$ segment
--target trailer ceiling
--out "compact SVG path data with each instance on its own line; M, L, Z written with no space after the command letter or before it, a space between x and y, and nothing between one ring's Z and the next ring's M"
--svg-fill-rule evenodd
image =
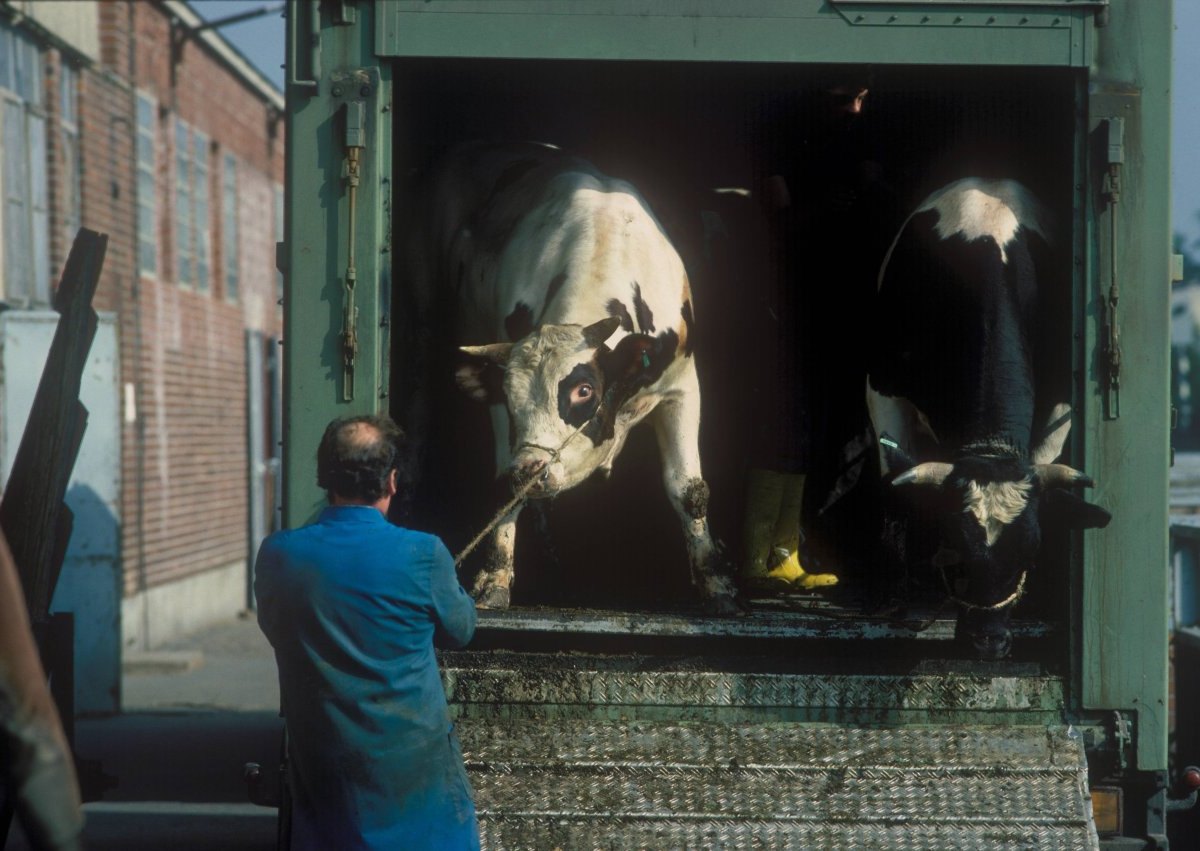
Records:
M375 48L379 57L441 57L905 64L1085 67L1090 64L1096 16L1108 5L1093 0L984 3L970 0L911 2L880 0L687 0L572 0L489 0L381 0Z

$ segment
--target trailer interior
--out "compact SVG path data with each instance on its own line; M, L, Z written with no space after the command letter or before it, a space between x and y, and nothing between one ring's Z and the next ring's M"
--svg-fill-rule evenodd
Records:
M808 473L803 517L805 566L839 574L838 588L802 594L752 596L753 614L732 624L705 617L691 584L678 524L663 492L654 437L648 426L635 428L608 481L589 481L547 503L530 503L520 518L512 611L487 614L484 633L507 646L563 646L693 650L708 637L729 652L741 639L803 640L807 659L818 658L821 642L838 642L839 659L952 657L953 612L935 574L915 572L913 606L898 614L873 614L867 601L879 579L871 553L878 523L873 450L864 450L863 354L867 305L883 255L907 213L932 190L963 176L1013 176L1034 187L1057 221L1060 250L1051 274L1061 301L1052 319L1062 325L1062 363L1073 363L1071 306L1076 280L1070 262L1080 75L1068 69L949 67L465 59L395 59L393 129L394 208L402 221L408 183L454 143L480 139L546 142L586 158L610 175L630 180L641 191L686 261L697 313L697 362L703 397L701 456L712 494L709 520L735 571L741 559L748 470L755 467ZM455 393L448 377L405 374L405 335L399 329L393 343L393 387L419 379L439 390L433 434L417 497L417 524L438 532L456 554L490 518L497 505L489 421L484 407ZM1066 665L1072 547L1069 535L1048 529L1041 559L1016 610L1014 660L1055 671ZM868 91L860 114L846 116L846 92ZM476 553L464 564L464 585L482 563ZM832 196L852 192L849 212Z

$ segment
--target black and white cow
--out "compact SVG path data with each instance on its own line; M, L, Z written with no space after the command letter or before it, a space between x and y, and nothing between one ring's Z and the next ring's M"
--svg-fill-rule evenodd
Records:
M867 402L878 445L883 478L894 487L885 502L884 542L895 571L920 558L907 544L921 523L916 506L934 515L932 562L959 608L958 632L984 658L1004 658L1012 646L1007 620L1039 551L1042 519L1062 520L1081 528L1106 525L1109 513L1064 490L1070 485L1092 485L1083 473L1057 462L1071 423L1067 347L1052 337L1067 326L1054 315L1070 302L1067 282L1055 278L1048 258L1052 237L1049 215L1029 190L1014 181L967 178L934 191L906 220L885 258L880 272L868 367Z
M632 427L647 419L656 432L667 493L683 527L694 584L717 612L731 613L737 609L732 581L721 570L707 520L708 487L702 475L698 446L700 400L693 346L693 307L685 267L646 203L631 184L603 175L589 164L544 145L471 143L454 149L436 168L415 211L407 285L425 306L440 296L450 296L453 330L470 360L456 371L459 385L476 399L491 403L497 476L510 478L514 489L535 479L529 496L548 499L577 485L598 471L608 474ZM491 553L472 591L480 608L504 608L510 603L518 506L505 515L491 536Z

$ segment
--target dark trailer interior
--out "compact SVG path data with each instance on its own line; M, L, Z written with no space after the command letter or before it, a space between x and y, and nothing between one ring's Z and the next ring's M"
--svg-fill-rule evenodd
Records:
M703 396L701 455L712 496L709 519L735 573L741 562L748 473L754 467L806 473L801 559L808 570L832 570L842 578L836 589L773 597L753 596L755 614L734 627L704 620L724 650L745 636L786 634L807 642L881 637L890 641L847 641L839 654L952 657L953 612L934 573L914 571L914 605L896 621L863 611L880 578L871 554L878 523L875 450L853 442L867 429L863 365L869 303L883 256L908 212L931 191L960 176L1014 177L1034 189L1055 216L1061 248L1051 273L1063 303L1052 320L1061 325L1061 362L1071 364L1073 273L1069 256L1077 212L1072 210L1080 74L1067 69L458 59L396 59L394 66L394 214L402 222L409 182L454 143L480 139L550 142L639 187L685 260L696 308L696 355ZM551 628L556 647L619 645L660 653L686 634L702 641L707 628L658 631L651 644L627 627L650 616L694 619L704 613L690 583L684 543L662 487L657 448L649 426L635 428L608 481L591 480L547 503L528 506L520 518L512 612L480 622L513 625L504 641L537 647ZM420 377L404 372L411 335L399 314L393 338L393 413L415 381L428 381L437 392L434 435L415 500L414 525L437 532L456 554L492 516L498 505L488 412L453 389L452 372ZM1066 665L1071 576L1078 570L1068 534L1046 530L1041 559L1016 610L1014 658L1061 670ZM868 89L862 112L849 119L842 111L849 91ZM465 586L482 563L477 551L461 569ZM403 275L395 273L393 304L403 304Z

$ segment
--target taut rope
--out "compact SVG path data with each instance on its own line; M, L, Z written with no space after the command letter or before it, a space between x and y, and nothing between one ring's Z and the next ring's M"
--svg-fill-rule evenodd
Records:
M568 442L578 435L591 421L591 417L566 437L557 450L526 443L519 447L530 446L548 452L550 457L541 476L533 476L517 490L512 499L505 504L482 529L456 556L454 563L457 568L462 562L499 523L505 516L526 499L526 495L538 482L549 474L550 464L556 462Z

